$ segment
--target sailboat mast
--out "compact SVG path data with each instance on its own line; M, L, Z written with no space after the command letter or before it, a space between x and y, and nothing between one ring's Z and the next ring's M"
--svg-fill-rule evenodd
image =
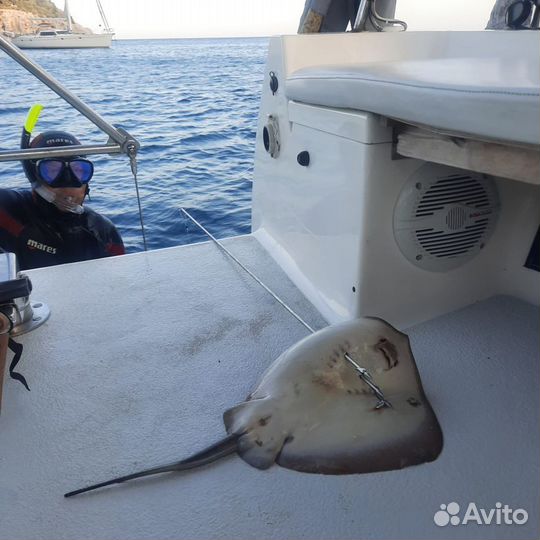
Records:
M69 4L68 0L65 0L65 2L64 13L66 18L67 24L67 28L68 32L72 33L72 25L70 13L69 8Z

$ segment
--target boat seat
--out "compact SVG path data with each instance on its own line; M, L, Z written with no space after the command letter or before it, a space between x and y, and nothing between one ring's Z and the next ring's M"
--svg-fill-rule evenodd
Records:
M511 62L495 58L444 58L367 63L348 65L331 65L307 67L291 73L286 82L286 94L289 99L314 105L368 111L416 125L425 126L451 133L464 134L473 138L503 141L509 144L540 144L540 65L517 57Z

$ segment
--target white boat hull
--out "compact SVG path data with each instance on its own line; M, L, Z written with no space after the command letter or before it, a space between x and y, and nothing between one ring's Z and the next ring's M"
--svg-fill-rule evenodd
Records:
M12 39L12 43L22 49L53 49L76 48L110 48L114 33L90 34L81 34L73 33L71 34L45 36L41 35L24 35L18 36Z

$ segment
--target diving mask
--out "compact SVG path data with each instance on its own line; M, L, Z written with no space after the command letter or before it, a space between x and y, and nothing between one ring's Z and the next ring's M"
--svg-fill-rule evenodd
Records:
M56 158L39 160L36 164L37 171L39 179L52 187L80 187L89 182L93 175L94 169L92 162L88 160L77 157L70 159L64 160Z

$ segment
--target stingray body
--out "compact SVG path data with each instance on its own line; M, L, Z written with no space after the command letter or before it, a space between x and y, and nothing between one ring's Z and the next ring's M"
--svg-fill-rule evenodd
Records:
M276 463L284 467L304 472L328 474L364 473L397 469L434 460L442 450L442 433L435 415L425 395L407 336L380 319L361 318L328 327L305 338L284 352L267 370L257 387L244 402L226 411L223 416L228 436L218 443L187 459L105 482L66 494L70 496L103 486L153 474L189 469L207 464L233 452L255 468L265 469ZM374 383L381 388L392 407L376 409L377 398L346 357L346 353L370 373Z

